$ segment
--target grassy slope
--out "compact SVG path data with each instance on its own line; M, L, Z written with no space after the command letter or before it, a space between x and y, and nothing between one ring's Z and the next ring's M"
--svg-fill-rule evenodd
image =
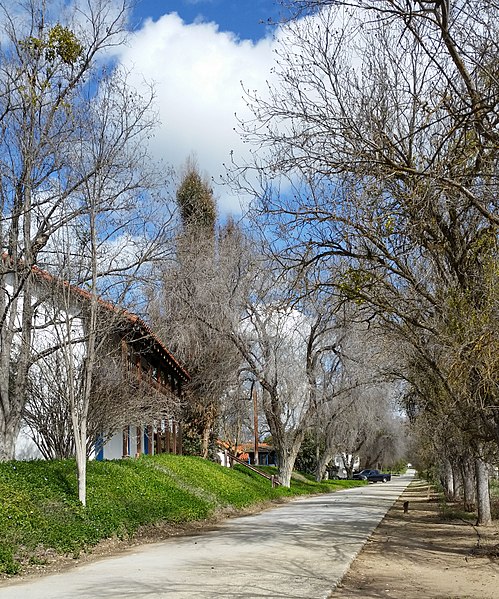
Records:
M60 553L75 553L97 544L100 540L114 536L123 537L134 534L140 526L162 521L177 523L206 519L221 509L230 507L241 508L280 497L330 491L359 484L355 481L330 481L318 484L301 477L292 483L291 489L271 488L269 481L239 466L234 469L228 469L199 458L164 454L157 456L145 456L137 460L123 460L107 462L89 462L88 467L88 491L87 508L82 508L77 499L76 467L73 460L59 461L12 462L0 464L0 573L15 574L21 570L21 562L34 560L38 548L51 548Z

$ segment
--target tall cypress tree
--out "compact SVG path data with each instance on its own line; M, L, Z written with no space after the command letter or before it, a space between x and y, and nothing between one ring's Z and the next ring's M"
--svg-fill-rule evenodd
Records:
M188 159L185 169L185 173L176 194L176 200L179 207L184 231L194 228L202 230L206 236L214 237L215 227L217 215L216 204L212 189L208 181L201 176L195 162L191 159Z

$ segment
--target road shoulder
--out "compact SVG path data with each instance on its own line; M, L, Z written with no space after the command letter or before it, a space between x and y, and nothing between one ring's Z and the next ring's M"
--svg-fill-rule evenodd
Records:
M418 480L413 482L398 499L369 539L342 581L331 595L331 599L367 598L422 599L497 599L499 584L499 524L495 523L492 527L476 529L471 523L456 519L450 520L444 518L435 496L429 494L427 483ZM404 512L404 502L408 502L408 513Z

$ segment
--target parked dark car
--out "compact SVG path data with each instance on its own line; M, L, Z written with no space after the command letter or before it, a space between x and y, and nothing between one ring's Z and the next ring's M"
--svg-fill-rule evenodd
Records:
M372 469L365 469L358 473L353 475L353 480L366 480L370 482L386 482L391 480L391 474L386 473L382 473L378 470Z

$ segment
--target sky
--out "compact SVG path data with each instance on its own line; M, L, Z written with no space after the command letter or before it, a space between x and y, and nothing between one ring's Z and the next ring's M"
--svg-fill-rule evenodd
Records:
M266 24L278 21L282 9L275 0L137 0L137 7L134 14L133 23L139 26L148 18L156 20L163 15L175 12L187 23L192 23L198 21L214 22L218 24L220 31L232 32L241 39L248 39L257 40L265 36L270 31Z
M238 133L236 115L241 119L249 118L242 86L252 90L264 91L273 65L276 27L268 25L268 21L279 19L280 7L272 0L139 0L130 22L133 32L126 46L120 49L118 58L131 72L131 82L139 91L152 82L156 96L156 105L161 123L151 144L152 155L179 169L191 154L196 157L201 172L218 182L225 171L223 164L230 162L231 154L239 160L248 156L248 147L242 143ZM241 212L240 200L227 188L218 184L214 186L221 215Z

